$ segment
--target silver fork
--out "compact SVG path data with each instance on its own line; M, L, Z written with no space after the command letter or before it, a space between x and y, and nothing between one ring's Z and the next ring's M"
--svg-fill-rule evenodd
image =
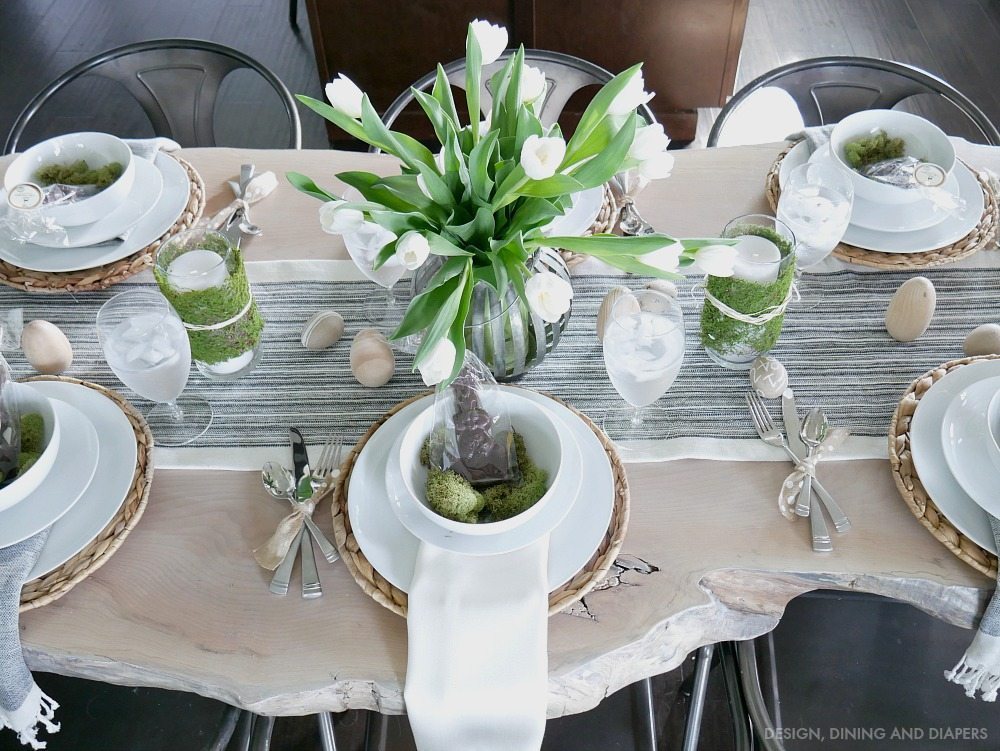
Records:
M329 489L339 479L341 472L340 468L343 449L343 438L330 436L323 446L319 457L311 473L314 494Z
M759 396L753 392L748 392L745 397L749 407L755 428L762 440L770 445L782 447L793 460L797 461L783 434L775 425ZM818 503L815 507L810 504L809 516L812 541L812 547L815 552L829 552L833 550L832 542L826 522Z

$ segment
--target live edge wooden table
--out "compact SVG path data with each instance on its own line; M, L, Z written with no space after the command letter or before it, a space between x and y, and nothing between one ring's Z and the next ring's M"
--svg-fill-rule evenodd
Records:
M22 637L31 668L127 685L155 686L194 692L269 716L357 709L400 714L406 659L405 621L368 599L341 564L321 565L325 596L317 600L270 595L267 576L249 554L272 530L282 510L264 502L257 472L158 470L144 517L113 559L59 601L21 616ZM951 623L971 628L993 588L993 583L961 562L920 526L897 495L886 461L829 462L819 472L854 521L853 531L837 539L835 552L818 556L810 550L807 524L788 524L777 515L775 493L790 468L784 462L677 461L628 465L632 515L623 553L656 567L650 574L631 568L571 611L549 619L550 717L588 710L612 692L639 679L671 670L702 644L755 637L775 628L789 599L818 588L871 592L903 600ZM674 176L651 186L639 199L639 208L657 226L679 236L710 236L736 214L767 210L761 185L779 145L678 152ZM224 181L237 173L240 162L255 161L258 170L301 171L332 187L323 177L347 169L393 170L389 158L357 153L193 149L182 153L203 175L211 201L206 211L218 211L230 197ZM254 219L266 232L247 246L248 260L347 257L340 240L319 230L316 203L282 183L277 192L255 208ZM317 523L330 531L328 504L317 511Z

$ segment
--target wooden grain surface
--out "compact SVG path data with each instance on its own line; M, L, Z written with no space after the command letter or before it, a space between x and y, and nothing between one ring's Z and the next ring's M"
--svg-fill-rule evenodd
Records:
M325 593L319 600L274 597L267 592L268 575L254 564L249 551L263 542L285 510L265 495L254 472L158 471L145 517L111 561L61 600L22 617L22 635L31 667L113 682L184 689L268 714L301 714L326 709L369 708L399 713L406 653L405 623L364 596L342 566L320 563ZM820 475L854 521L855 530L837 540L834 554L812 554L806 522L787 523L776 511L776 491L789 469L785 463L677 462L629 465L632 516L618 574L575 609L550 619L550 717L586 710L609 693L641 677L670 670L701 643L753 637L774 627L788 599L814 588L854 589L900 598L952 623L971 627L993 584L958 561L923 529L898 498L885 461L834 462L822 465ZM657 225L681 236L715 233L732 215L763 208L762 179L778 145L680 153L673 178L652 185L640 198L640 208ZM254 211L266 234L247 245L250 260L344 257L340 240L320 232L315 214L318 204L283 185ZM183 152L204 176L214 210L226 200L223 183L243 161L255 161L260 169L300 169L322 182L336 171L369 167L392 170L389 158L337 152L269 152L208 149ZM317 522L329 531L329 511L323 506Z

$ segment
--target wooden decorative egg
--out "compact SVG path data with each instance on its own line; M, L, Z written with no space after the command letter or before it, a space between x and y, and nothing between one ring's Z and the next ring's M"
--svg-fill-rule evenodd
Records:
M936 291L931 281L925 277L919 276L908 280L900 286L890 301L885 318L886 329L893 338L901 342L913 341L922 335L927 329L933 316L936 304Z
M22 350L29 364L39 372L48 375L60 374L71 366L73 358L73 349L67 337L56 325L44 320L35 320L24 326L20 342Z

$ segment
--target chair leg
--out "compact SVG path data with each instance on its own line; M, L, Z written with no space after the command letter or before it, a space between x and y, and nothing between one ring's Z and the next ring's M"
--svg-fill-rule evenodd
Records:
M642 706L643 722L643 729L647 734L644 744L638 747L653 751L658 751L657 734L657 727L654 701L653 701L652 678L646 678L638 688L640 696L639 700Z
M754 639L737 642L737 654L743 693L755 736L760 740L765 751L785 751L783 743L777 739L774 725L766 707L761 689Z
M289 22L294 31L299 29L297 18L298 4L298 0L289 0Z
M710 670L714 651L714 644L709 644L700 648L697 656L696 669L690 707L687 720L683 745L683 751L697 751Z
M321 744L324 751L336 751L336 742L331 712L320 712L317 716L318 720Z

